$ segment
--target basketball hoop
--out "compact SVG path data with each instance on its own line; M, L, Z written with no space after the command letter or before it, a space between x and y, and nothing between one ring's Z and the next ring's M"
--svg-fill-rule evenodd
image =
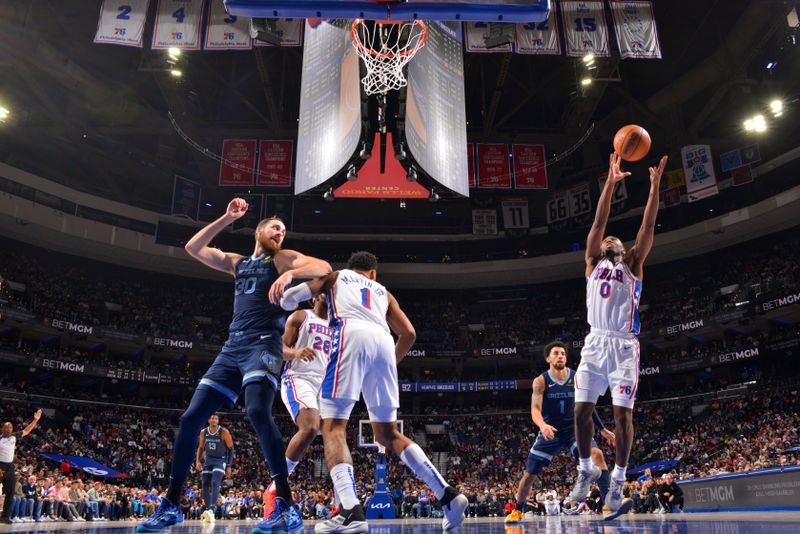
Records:
M390 90L397 90L407 85L407 81L403 73L403 68L425 44L428 32L426 24L422 20L404 21L366 21L362 19L353 20L351 31L354 47L366 66L367 73L361 81L367 95L385 94Z

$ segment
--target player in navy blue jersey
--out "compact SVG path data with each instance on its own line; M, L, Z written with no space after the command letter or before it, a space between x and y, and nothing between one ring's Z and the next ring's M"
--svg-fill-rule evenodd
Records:
M545 357L550 369L534 379L531 406L531 414L533 422L540 430L528 456L525 472L519 483L516 495L516 507L505 519L506 523L515 523L523 521L531 488L537 476L562 450L569 450L577 459L577 447L574 429L574 371L567 367L567 346L560 342L551 342L545 349ZM600 480L601 494L605 493L609 485L608 469L602 452L592 439L592 461L603 474ZM604 428L601 420L595 411L594 419L603 436L610 445L615 441L614 433Z
M234 278L234 307L228 338L221 351L200 382L187 409L181 417L174 447L169 489L157 512L137 528L139 532L159 531L182 521L180 503L184 482L196 450L200 430L212 414L225 404L234 404L242 391L247 415L258 437L262 451L271 471L277 495L272 514L253 529L255 533L290 532L302 530L302 520L297 507L293 506L281 434L272 416L272 405L278 389L282 363L282 336L286 317L278 303L286 286L296 278L309 279L323 276L331 272L331 266L325 261L305 256L295 251L281 249L287 230L279 218L273 217L262 220L255 231L255 246L251 256L224 252L209 245L219 232L244 215L248 208L246 201L237 197L229 203L225 214L199 231L184 247L189 255L211 268L227 273Z
M218 415L213 415L208 419L209 426L200 431L199 443L197 451L196 470L202 473L201 481L202 485L202 495L205 509L201 517L204 521L213 522L215 518L214 511L217 506L223 477L230 478L232 471L232 465L234 454L234 446L232 436L229 430L219 425L219 419Z

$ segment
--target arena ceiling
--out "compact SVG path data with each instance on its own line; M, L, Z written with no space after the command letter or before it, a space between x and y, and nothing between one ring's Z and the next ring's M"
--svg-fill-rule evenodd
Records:
M11 118L0 126L0 160L78 189L162 212L168 212L175 172L196 180L213 191L217 181L218 164L191 149L176 133L166 115L170 110L190 136L216 152L223 138L295 136L297 127L302 49L267 48L238 52L192 52L183 55L181 79L172 78L167 69L165 51L92 44L101 1L20 0L0 3L0 102L11 110ZM800 95L800 44L794 46L785 17L795 2L778 0L656 0L655 7L664 59L660 61L602 59L596 77L620 80L593 84L584 95L579 93L580 61L564 57L532 57L509 54L466 54L468 136L471 141L539 141L555 153L572 145L592 122L597 126L585 150L607 151L610 137L620 125L633 122L648 124L657 150L673 150L685 143L701 141L728 146L745 137L741 125L745 116L775 97L795 101ZM765 135L774 147L789 148L800 133L797 117L789 117ZM778 67L771 71L764 66L778 58ZM571 165L581 167L580 157Z

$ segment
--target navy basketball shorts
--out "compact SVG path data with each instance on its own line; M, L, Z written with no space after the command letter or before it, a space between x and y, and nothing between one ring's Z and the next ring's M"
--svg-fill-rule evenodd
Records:
M205 387L214 389L226 396L233 404L243 389L248 383L261 380L267 380L274 386L276 391L279 390L279 379L283 362L282 341L280 332L275 331L270 334L243 335L232 332L222 349L199 383L198 388Z
M540 431L530 451L529 456L528 465L526 469L529 473L538 474L542 467L548 465L557 454L564 450L569 450L572 455L577 458L578 452L573 428L568 429L560 429L552 440L546 440ZM591 447L597 448L598 446L594 439L592 439Z

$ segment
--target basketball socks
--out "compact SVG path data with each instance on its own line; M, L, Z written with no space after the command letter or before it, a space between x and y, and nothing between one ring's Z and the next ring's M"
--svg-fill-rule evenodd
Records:
M291 460L287 457L286 460L287 468L289 477L292 474L299 462L298 462Z
M624 481L626 477L626 467L622 467L615 464L615 466L611 476L615 481Z
M441 475L418 445L413 443L404 449L400 455L401 461L407 466L434 491L437 500L441 500L444 495L447 484Z
M195 461L195 452L198 445L199 433L210 416L220 408L228 399L221 393L208 387L199 387L194 393L189 406L181 417L179 427L173 447L173 461L171 469L169 488L166 497L170 503L179 503L183 492L183 487L190 465Z
M590 457L586 458L580 458L579 461L579 469L586 472L591 471L593 465Z
M605 499L605 497L609 489L610 485L610 474L608 470L602 470L601 475L597 482L599 491L601 495L601 499Z
M350 510L360 503L356 494L356 489L352 464L342 463L336 465L330 470L330 474L336 494L340 498L342 509Z

